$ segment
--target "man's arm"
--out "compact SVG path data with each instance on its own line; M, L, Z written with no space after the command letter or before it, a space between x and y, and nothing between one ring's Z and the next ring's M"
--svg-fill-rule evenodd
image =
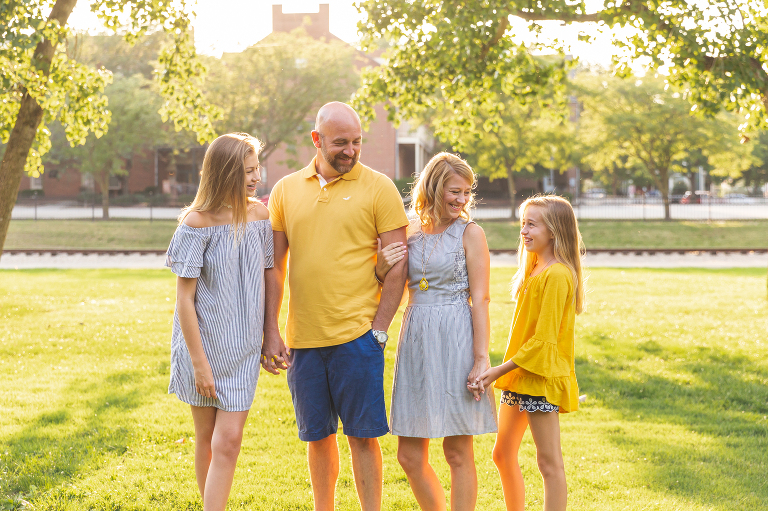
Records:
M372 324L373 329L378 330L387 331L399 305L403 292L408 270L408 254L406 253L403 259L396 263L385 276L382 288L381 297L378 309ZM379 234L382 246L386 246L395 242L401 242L405 247L406 243L406 226L401 228Z
M288 241L284 231L273 231L274 262L273 267L265 271L265 301L264 334L262 349L262 366L268 371L274 374L279 374L279 369L286 369L289 365L287 351L279 330L279 315L283 298L288 252Z

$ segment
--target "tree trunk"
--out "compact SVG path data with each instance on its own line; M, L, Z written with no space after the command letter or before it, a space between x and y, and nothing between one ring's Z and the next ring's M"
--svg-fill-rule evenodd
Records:
M511 217L513 221L517 218L515 214L516 210L516 187L514 177L514 171L510 168L507 174L507 181L508 189L510 197L511 211Z
M659 184L664 208L664 221L671 221L670 205L669 188L669 184L668 169L659 169L659 174L660 180Z
M17 118L8 140L0 168L0 256L1 256L18 190L23 175L27 157L35 139L35 135L43 116L43 111L34 98L25 91L21 103ZM55 49L51 41L46 39L38 43L35 49L31 64L44 76L48 76ZM64 27L78 0L57 0L52 9L49 19L58 21L59 25Z
M99 175L99 186L101 191L102 199L102 220L109 220L109 188L110 174L108 170L103 170Z

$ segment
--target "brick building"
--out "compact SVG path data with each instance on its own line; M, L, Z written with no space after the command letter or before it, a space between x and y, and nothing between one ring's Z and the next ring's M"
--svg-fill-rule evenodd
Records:
M117 195L139 193L152 188L155 192L179 196L194 194L199 182L199 174L205 147L196 147L177 155L172 155L169 148L148 148L124 163L128 175L112 177L110 185L110 195ZM434 148L434 141L426 129L419 127L412 130L405 122L398 128L386 120L386 112L378 106L376 119L365 133L361 161L393 179L411 176L427 162ZM73 198L82 193L99 191L92 176L80 173L75 162L46 166L45 173L39 178L23 178L19 190L41 190L46 198ZM283 13L282 5L272 5L273 32L288 32L303 26L309 35L318 39L341 40L329 30L330 12L328 4L321 4L317 13ZM290 159L285 147L281 145L263 164L265 171L263 192L268 192L279 179L299 169L291 168L280 162ZM307 130L305 142L298 147L298 154L290 156L303 164L309 163L316 152L309 133L314 123L314 112L306 120ZM364 67L378 65L375 59L359 51L355 63L358 70Z
M387 120L386 112L380 105L376 110L377 118L363 135L364 142L361 157L361 162L393 179L408 177L414 174L417 169L421 169L431 156L434 149L434 140L426 129L419 127L413 129L406 123L402 123L398 129ZM317 13L284 13L282 5L272 5L272 32L289 32L302 26L310 36L328 41L340 39L331 33L329 27L330 13L329 4L321 4ZM265 186L268 190L281 178L299 169L288 167L282 162L290 158L284 147L280 147L262 164L266 170ZM298 147L298 155L292 158L304 165L308 164L317 152L312 144L309 130L307 130L304 142ZM377 60L359 51L355 64L358 70L368 66L378 66ZM306 119L307 126L314 126L314 113Z
M193 147L174 156L170 148L156 147L138 153L124 164L128 175L112 177L110 185L110 196L139 193L149 190L185 199L196 192L205 147ZM403 121L397 129L386 118L386 112L379 105L376 119L365 133L361 162L383 173L393 179L408 178L420 170L434 153L441 149L424 126L412 126ZM92 176L81 174L74 163L48 166L41 178L23 178L19 190L42 190L46 198L72 198L83 192L99 191ZM330 13L329 4L321 4L317 13L284 13L281 5L272 5L272 32L288 32L302 26L309 35L318 39L340 41L329 29ZM306 131L304 139L299 141L297 153L289 155L283 144L262 163L264 170L262 193L268 192L279 179L299 169L286 166L285 160L296 159L303 166L310 162L316 151L311 141L310 131L314 123L314 111L305 120ZM554 172L542 179L516 178L518 194L554 191L577 193L579 176L578 169L573 168L562 174ZM500 179L490 182L481 176L477 195L491 201L510 197L506 180ZM357 69L378 64L374 56L358 52L355 62ZM578 118L578 102L572 97L572 122Z

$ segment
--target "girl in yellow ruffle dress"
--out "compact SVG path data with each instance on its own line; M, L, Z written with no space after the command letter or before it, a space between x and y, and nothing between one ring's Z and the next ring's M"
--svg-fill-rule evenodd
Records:
M493 458L501 478L507 511L523 511L525 504L524 483L518 460L518 451L525 431L529 425L537 452L538 466L544 480L544 510L549 511L566 511L567 489L560 440L559 414L578 410L578 388L574 367L574 317L583 310L585 294L581 263L583 245L576 218L569 201L557 196L539 196L530 198L520 206L521 228L518 252L519 269L513 280L513 293L517 303L503 364L489 369L476 378L476 383L467 385L471 391L482 391L495 381L494 387L502 391L498 433L493 452Z

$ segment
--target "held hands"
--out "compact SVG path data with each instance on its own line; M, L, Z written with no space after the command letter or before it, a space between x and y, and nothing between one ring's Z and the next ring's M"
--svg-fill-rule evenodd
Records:
M211 368L208 362L206 360L205 363L197 366L193 366L194 370L195 387L197 392L202 396L216 399L217 397Z
M484 393L486 388L490 386L495 380L504 374L498 365L497 367L492 367L487 369L477 376L475 377L474 381L468 381L467 386L469 391L470 391L475 395L475 399L479 401L479 394Z
M375 270L378 280L383 281L386 275L395 264L404 258L407 250L406 245L400 242L396 242L386 246L382 249L381 244L381 240L377 238L377 262Z
M468 388L473 394L475 400L479 401L483 392L477 385L473 386L476 382L477 377L478 377L487 370L490 364L487 357L480 359L475 359L474 365L467 378L467 384Z
M289 351L279 333L268 335L265 333L263 339L261 358L261 364L264 369L272 374L279 375L281 369L285 370L290 366L289 357Z

